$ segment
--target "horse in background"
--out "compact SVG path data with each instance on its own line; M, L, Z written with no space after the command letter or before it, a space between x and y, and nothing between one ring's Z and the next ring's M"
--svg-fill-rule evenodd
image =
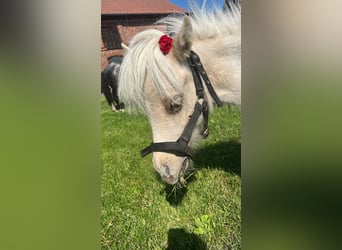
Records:
M119 77L119 96L128 104L142 109L149 119L153 135L153 142L141 152L142 156L153 153L153 166L167 184L176 184L181 182L185 173L191 164L194 153L194 148L199 139L207 134L208 115L216 105L220 107L223 103L237 105L241 105L241 24L240 5L233 0L228 9L217 8L210 12L198 7L193 7L190 16L184 15L171 16L163 19L157 23L167 25L167 34L155 29L150 29L137 34L131 41L121 66Z
M103 93L108 104L111 108L113 112L118 111L124 111L124 104L119 102L118 91L118 79L120 68L120 66L122 62L122 57L116 56L113 57L108 59L109 60L109 64L101 73L101 93Z

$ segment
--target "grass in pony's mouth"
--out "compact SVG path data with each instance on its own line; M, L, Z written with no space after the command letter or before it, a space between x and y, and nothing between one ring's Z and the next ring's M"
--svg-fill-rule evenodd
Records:
M187 170L185 171L186 172L181 174L177 183L173 185L171 190L167 196L167 198L170 198L171 195L174 194L174 198L177 199L177 190L179 190L187 187L187 181L194 175L196 171L193 167L189 166Z

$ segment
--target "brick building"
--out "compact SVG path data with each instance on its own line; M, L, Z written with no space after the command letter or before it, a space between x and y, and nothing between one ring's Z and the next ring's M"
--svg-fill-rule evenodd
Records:
M121 43L128 44L132 37L137 33L149 28L159 19L173 13L183 13L186 11L171 3L167 0L101 0L101 71L108 65L108 58L119 55L123 55ZM152 26L155 28L163 29L163 27Z

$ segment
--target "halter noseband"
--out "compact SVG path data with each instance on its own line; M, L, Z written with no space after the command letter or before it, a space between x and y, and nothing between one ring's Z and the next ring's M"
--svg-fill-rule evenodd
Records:
M203 114L203 128L201 132L202 137L205 138L209 135L208 124L208 119L209 113L207 100L205 100L204 95L204 90L202 80L203 79L210 94L216 103L218 107L223 106L217 95L206 73L198 55L194 52L190 50L190 55L187 59L189 65L192 72L193 77L196 91L197 99L194 108L193 112L179 139L175 142L166 142L152 143L147 147L140 151L142 158L149 154L153 152L164 152L174 154L178 156L184 156L193 159L194 154L194 150L188 146L194 128L201 114Z

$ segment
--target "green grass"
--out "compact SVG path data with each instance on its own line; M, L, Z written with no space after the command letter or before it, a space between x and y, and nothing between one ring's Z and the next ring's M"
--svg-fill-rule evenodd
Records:
M102 249L241 249L241 195L240 160L241 150L240 111L234 107L230 113L227 107L216 110L209 118L210 136L202 142L195 157L194 165L197 170L189 180L187 186L172 193L170 186L161 182L152 166L151 155L141 159L139 151L151 142L151 130L147 119L143 114L112 113L106 102L102 99L102 155L101 200L102 204L101 223L101 243Z

